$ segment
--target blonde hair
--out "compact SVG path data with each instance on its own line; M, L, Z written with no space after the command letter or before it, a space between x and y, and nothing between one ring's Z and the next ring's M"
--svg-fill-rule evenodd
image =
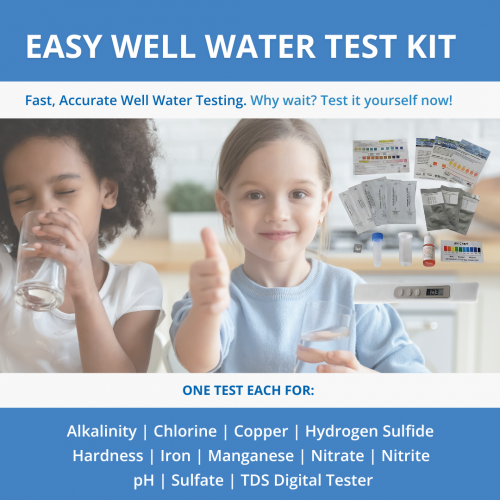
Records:
M328 156L321 137L312 125L302 119L242 119L237 124L226 139L222 147L218 163L217 178L217 183L220 190L224 191L228 189L240 166L249 155L272 142L290 140L298 140L311 147L315 152L318 158L319 174L325 191L329 189L331 184L331 171ZM327 216L326 214L321 225L319 251L329 248L329 236ZM235 241L234 230L224 218L224 230L227 237L230 241Z

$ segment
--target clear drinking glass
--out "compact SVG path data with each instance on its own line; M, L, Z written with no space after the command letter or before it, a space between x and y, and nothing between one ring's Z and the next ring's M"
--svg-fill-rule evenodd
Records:
M61 241L48 236L40 237L33 234L33 227L42 225L39 220L40 215L46 213L45 211L34 211L26 214L22 219L17 259L17 276L15 290L17 303L25 308L36 311L47 311L57 308L63 303L66 275L66 270L64 265L58 261L48 258L37 256L34 247L34 243L40 243L64 246Z
M300 337L297 348L297 358L295 368L295 373L316 373L316 369L319 364L325 364L324 357L326 352L336 350L348 350L351 331L355 324L356 312L350 308L324 301L307 302L303 319Z

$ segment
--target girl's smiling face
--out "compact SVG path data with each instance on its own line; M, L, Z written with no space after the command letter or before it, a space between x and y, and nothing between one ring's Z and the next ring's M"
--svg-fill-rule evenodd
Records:
M305 143L295 140L273 142L255 151L244 160L226 191L217 191L217 204L224 217L234 229L237 237L247 251L268 262L283 262L295 257L305 250L315 236L318 224L326 215L332 195L331 187L325 191L319 172L319 161L315 150Z
M67 137L61 138L32 137L13 148L4 160L3 171L9 202L10 210L14 223L19 230L23 216L27 213L36 210L50 211L52 209L65 208L79 218L82 225L83 233L88 243L97 242L101 212L102 208L112 208L116 203L118 188L116 184L105 179L99 181L92 168L74 140Z

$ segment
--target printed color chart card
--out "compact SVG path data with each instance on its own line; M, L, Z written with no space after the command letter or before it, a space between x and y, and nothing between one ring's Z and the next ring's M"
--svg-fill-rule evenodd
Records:
M473 144L463 139L454 151L446 166L444 173L448 180L456 182L469 187L474 187L478 180L481 172L489 156L490 151Z
M442 240L441 243L441 262L461 262L480 263L484 263L484 258L482 248L482 243L477 241L464 241L466 242Z
M416 142L415 165L414 178L433 178L432 170L429 165L429 161L433 150L434 142L434 138L417 138Z
M368 140L360 141L353 141L353 162L354 166L353 173L357 175L396 173L410 173L410 166L408 156L408 147L406 139L396 139L392 140L388 140L372 141Z

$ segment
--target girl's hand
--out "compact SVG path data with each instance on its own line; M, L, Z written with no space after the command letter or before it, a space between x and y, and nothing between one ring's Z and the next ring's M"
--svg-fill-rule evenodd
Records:
M339 351L330 351L325 353L324 360L328 364L326 365L322 364L317 367L317 373L370 373L372 374L379 373L374 370L368 368L362 365L361 364L353 353L348 351L337 350Z
M33 228L34 235L41 237L46 236L59 239L65 246L48 243L36 243L34 246L39 255L57 260L64 264L67 270L66 291L73 297L83 295L97 291L93 273L88 243L83 235L80 219L64 208L58 208L39 216L40 225Z
M217 240L215 233L210 228L203 228L201 235L206 254L206 259L195 262L191 267L190 272L190 282L189 286L193 302L193 309L205 315L216 315L221 313L229 306L230 300L229 288L230 276L229 267L225 256Z

